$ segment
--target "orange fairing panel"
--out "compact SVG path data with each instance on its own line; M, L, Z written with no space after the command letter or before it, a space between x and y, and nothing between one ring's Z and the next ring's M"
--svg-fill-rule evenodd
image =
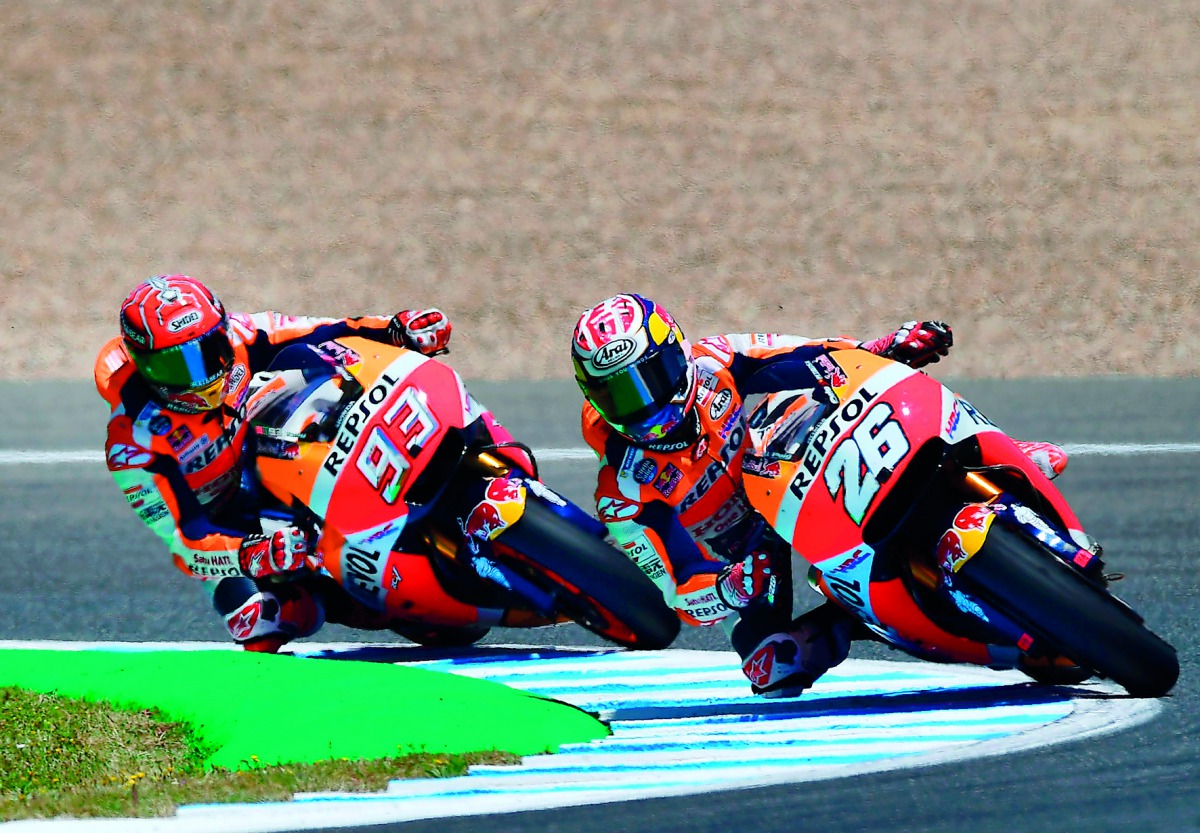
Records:
M336 529L327 527L321 538L319 549L325 569L357 600L369 608L402 619L407 619L431 625L469 625L480 621L480 609L457 600L446 593L436 576L429 558L425 555L391 550L386 537L361 536L362 540L347 541Z
M886 582L875 582L870 585L870 597L873 610L880 621L884 622L903 639L948 661L987 664L992 661L985 645L944 631L929 619L917 605L901 579L897 578Z
M837 408L814 428L799 460L782 460L779 477L746 476L746 487L752 501L791 545L813 564L855 548L861 542L862 524L886 490L876 468L902 469L914 444L909 442L893 413L891 402L921 380L937 385L904 365L883 360L858 350L834 354L845 366L845 383L833 386L839 397ZM931 416L928 427L936 437L940 422L940 412Z
M328 451L328 445L323 443L303 443L298 445L300 456L294 460L284 460L260 455L255 462L263 485L277 498L289 506L295 498L307 505L318 473Z

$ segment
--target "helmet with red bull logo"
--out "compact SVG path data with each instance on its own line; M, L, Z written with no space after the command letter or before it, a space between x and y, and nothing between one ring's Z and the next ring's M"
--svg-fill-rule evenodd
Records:
M670 314L654 302L636 293L614 295L582 313L573 332L572 353L576 381L587 400L613 429L637 444L652 444L697 428L694 410L697 394L697 375L690 344Z
M222 304L200 281L185 275L159 275L138 284L121 304L120 319L123 343L139 374L169 409L184 413L197 413L218 408L224 395L225 381L235 358L228 331L228 317Z

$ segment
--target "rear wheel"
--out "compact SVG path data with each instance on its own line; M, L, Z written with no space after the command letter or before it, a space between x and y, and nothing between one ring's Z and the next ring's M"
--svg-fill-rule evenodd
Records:
M529 492L523 516L499 536L493 555L554 596L555 613L564 615L589 630L625 647L652 650L668 647L679 633L680 623L674 611L668 607L656 585L628 558L613 546L557 514Z
M1168 693L1178 678L1179 666L1175 649L1140 623L1125 604L1042 547L1036 540L1001 524L993 523L982 549L959 570L958 581L1026 629L1035 640L1043 640L1048 648L1121 685L1133 696L1158 697Z

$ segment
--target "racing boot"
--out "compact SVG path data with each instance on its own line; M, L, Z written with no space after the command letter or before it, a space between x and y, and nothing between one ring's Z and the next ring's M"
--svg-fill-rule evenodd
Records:
M272 590L259 590L250 580L222 580L214 596L214 606L222 616L233 639L247 651L269 653L275 653L291 640L311 635L321 628L325 620L323 605L318 598L301 586L281 584ZM237 583L227 586L227 581Z
M844 661L848 655L856 621L831 601L795 618L789 631L767 635L743 660L743 672L750 681L753 693L766 698L785 698L798 696L828 670Z
M1014 440L1015 445L1035 464L1048 479L1052 480L1064 471L1068 462L1068 457L1065 451L1058 445L1046 442Z

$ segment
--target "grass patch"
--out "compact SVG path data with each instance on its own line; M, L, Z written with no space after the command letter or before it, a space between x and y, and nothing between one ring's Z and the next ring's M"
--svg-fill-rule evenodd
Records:
M518 756L501 752L454 754L421 753L374 760L334 760L303 764L259 766L254 755L239 771L205 767L211 751L186 723L166 720L154 709L121 710L102 702L92 702L14 688L0 688L0 820L58 817L140 817L170 815L179 804L278 801L288 800L297 792L326 791L382 791L390 779L464 775L472 763L518 763Z
M490 681L390 663L259 654L232 650L171 651L27 650L0 650L0 686L112 704L123 710L156 709L164 721L180 721L191 727L208 753L205 766L234 771L247 768L252 760L265 765L286 765L334 760L374 760L420 752L470 753L482 749L502 749L522 756L554 751L563 743L585 742L608 735L608 727L582 710ZM270 708L287 691L296 699L285 716Z

